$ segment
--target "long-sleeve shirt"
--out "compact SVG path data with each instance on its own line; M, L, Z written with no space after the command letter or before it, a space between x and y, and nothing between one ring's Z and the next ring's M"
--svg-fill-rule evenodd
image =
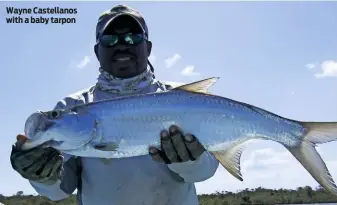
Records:
M153 161L150 155L136 157L117 159L108 159L77 157L63 154L64 159L62 179L52 185L46 185L31 181L30 182L34 189L41 195L45 196L54 201L60 200L66 198L77 190L77 204L80 205L198 205L198 200L194 183L203 181L213 176L217 169L219 163L212 154L206 151L195 161L190 161L182 163L166 164ZM83 90L72 94L64 98L57 103L54 109L63 108L85 103L111 98L116 96L116 94L100 90L95 85ZM164 91L173 87L167 83L155 82L141 93L157 92ZM160 131L158 130L158 138Z

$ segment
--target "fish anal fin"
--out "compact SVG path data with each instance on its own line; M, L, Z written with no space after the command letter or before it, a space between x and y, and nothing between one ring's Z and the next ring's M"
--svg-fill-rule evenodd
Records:
M182 90L192 92L204 93L208 93L209 88L216 83L216 81L220 78L218 77L211 77L213 78L209 78L194 82L182 85L175 88L172 90Z
M236 178L241 181L243 181L241 170L240 162L241 156L245 147L243 144L237 144L230 147L230 148L223 151L212 151L212 153L215 157L226 170L232 175Z

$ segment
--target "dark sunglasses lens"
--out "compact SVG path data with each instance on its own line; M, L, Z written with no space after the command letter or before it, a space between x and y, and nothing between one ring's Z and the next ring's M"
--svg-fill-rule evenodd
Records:
M116 35L104 35L101 37L101 41L103 45L110 46L115 45L118 41L118 36Z
M131 44L137 44L141 43L141 42L143 39L143 35L141 34L128 34L126 35L125 35L124 39L126 43Z

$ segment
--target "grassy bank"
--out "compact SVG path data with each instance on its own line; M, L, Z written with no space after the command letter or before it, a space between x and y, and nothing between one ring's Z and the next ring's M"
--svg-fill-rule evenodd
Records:
M270 189L259 188L255 189L250 189L242 190L236 193L231 192L227 192L217 193L209 195L199 195L200 205L241 205L256 204L261 205L282 204L325 203L337 203L337 198L332 195L327 193L321 188L311 189L313 188L306 186L308 187L300 187L295 190L281 189L276 190ZM25 195L20 190L18 193L12 196L6 196L0 195L0 202L6 205L76 205L75 200L75 196L72 196L67 199L61 201L55 202L51 201L46 198L41 196Z

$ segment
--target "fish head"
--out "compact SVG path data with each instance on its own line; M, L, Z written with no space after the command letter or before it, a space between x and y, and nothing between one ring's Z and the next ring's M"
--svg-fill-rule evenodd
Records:
M88 112L84 107L77 108L73 108L65 109L60 109L44 112L38 111L30 115L26 121L25 126L25 134L28 139L22 146L24 150L33 148L42 145L48 147L53 147L61 151L72 149L77 149L83 146L90 141L93 136L96 126L96 120L95 116Z

